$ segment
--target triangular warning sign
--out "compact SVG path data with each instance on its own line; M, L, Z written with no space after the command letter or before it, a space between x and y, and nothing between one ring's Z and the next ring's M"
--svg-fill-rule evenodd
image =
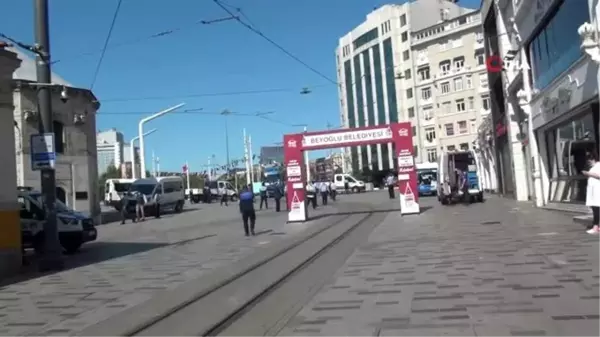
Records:
M294 203L300 203L298 196L296 191L294 191L293 197L291 202Z
M405 190L404 195L409 195L413 196L414 195L412 190L410 186L410 183L407 183L406 186Z

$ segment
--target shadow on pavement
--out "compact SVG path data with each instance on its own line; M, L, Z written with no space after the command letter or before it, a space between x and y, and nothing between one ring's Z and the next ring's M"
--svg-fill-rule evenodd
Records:
M162 247L168 246L168 244L162 243L147 243L125 242L93 242L83 246L79 252L72 255L64 255L64 266L63 271L85 266L129 255L140 253ZM0 280L0 290L5 286L56 273L52 272L43 273L38 271L39 257L32 252L34 251L27 251L24 260L27 263L22 268L18 275L6 279Z
M121 213L115 210L113 211L103 212L101 215L101 224L99 225L104 225L112 223L121 221ZM160 215L165 218L169 218L180 214L189 213L201 210L201 208L184 208L181 213L175 213L171 211L163 213L165 214ZM147 219L154 219L154 217L148 216Z
M310 217L309 216L309 220L316 220L321 219L327 217L341 215L354 215L358 214L381 213L385 213L400 212L400 208L391 208L389 209L364 210L358 211L342 212L321 214ZM434 207L432 206L421 206L419 215Z

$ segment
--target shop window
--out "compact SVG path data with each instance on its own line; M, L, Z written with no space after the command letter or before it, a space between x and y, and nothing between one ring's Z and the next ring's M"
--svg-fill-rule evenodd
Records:
M560 202L584 202L587 184L587 178L582 175L582 171L586 169L587 164L586 159L586 153L592 151L597 151L596 130L594 123L594 119L591 113L586 114L563 124L553 130L549 131L546 135L548 147L548 159L549 169L551 173L551 201Z

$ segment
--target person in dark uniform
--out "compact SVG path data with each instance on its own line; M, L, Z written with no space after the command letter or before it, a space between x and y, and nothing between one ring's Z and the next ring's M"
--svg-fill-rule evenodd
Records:
M268 201L267 188L265 182L263 182L260 188L260 210L262 210L263 206L263 202L266 210L267 208L268 210Z
M349 192L349 183L347 179L345 179L344 185L345 193L348 194Z
M125 224L126 221L129 216L128 209L129 198L127 198L127 195L124 195L120 201L121 213L120 211L121 217L121 225ZM132 222L136 223L136 216L134 215L133 219L132 217Z
M282 187L280 183L279 183L275 186L274 190L275 208L276 212L280 212L281 204L281 199L283 195Z
M240 210L242 217L245 234L246 237L250 236L250 233L253 237L255 234L255 228L256 216L254 206L254 196L252 192L247 188L249 187L244 187L239 197L239 204Z
M390 173L386 179L386 183L388 190L389 197L390 199L394 199L395 197L395 193L394 189L395 185L394 180L394 176Z

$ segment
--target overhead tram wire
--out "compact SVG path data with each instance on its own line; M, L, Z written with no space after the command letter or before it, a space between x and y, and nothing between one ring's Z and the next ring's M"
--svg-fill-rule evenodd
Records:
M305 62L282 46L273 40L268 37L260 31L254 27L252 25L248 24L238 17L234 19L243 26L249 30L262 38L294 60L302 65L314 73L331 83L337 86L339 85L339 83L316 69ZM216 4L231 16L235 17L234 13L218 0L212 0Z
M118 2L114 13L111 22L103 47L102 51L95 70L90 87L90 91L92 91L97 79L108 45L120 10L123 0L118 0Z

